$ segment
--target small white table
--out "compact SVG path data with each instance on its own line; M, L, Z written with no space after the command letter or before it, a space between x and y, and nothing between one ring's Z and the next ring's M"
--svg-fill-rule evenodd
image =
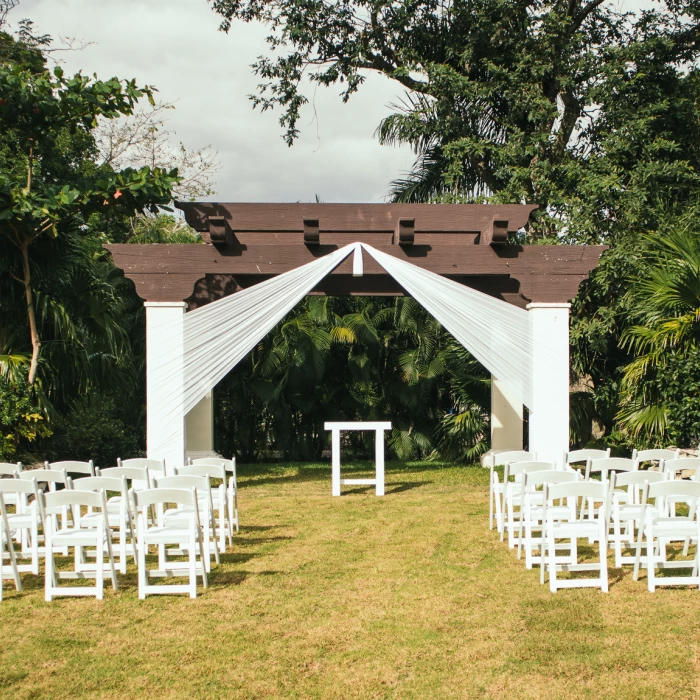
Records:
M336 422L326 422L324 427L332 433L332 496L341 496L341 484L354 485L376 485L376 496L383 496L385 492L384 465L384 431L391 430L391 422L364 422L340 421ZM348 430L367 431L375 431L375 459L376 479L340 479L340 432Z

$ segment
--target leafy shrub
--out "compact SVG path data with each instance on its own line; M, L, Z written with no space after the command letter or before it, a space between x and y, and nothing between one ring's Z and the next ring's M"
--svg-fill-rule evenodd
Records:
M0 461L10 461L16 459L29 445L38 439L47 437L51 435L51 431L46 422L46 417L26 382L21 380L11 383L0 377Z

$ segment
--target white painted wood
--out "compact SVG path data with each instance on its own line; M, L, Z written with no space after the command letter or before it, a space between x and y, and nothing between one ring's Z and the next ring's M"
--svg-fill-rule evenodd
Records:
M523 450L523 405L509 386L492 375L491 380L491 452L503 451Z
M183 466L185 462L185 422L181 414L175 417L171 416L170 405L175 399L181 403L184 389L183 358L183 326L186 303L181 302L145 302L146 314L146 345L147 375L146 379L147 397L147 453L149 458L165 459L169 467ZM178 319L181 323L180 333L176 333ZM163 357L171 358L173 362L163 363Z
M563 456L569 450L569 314L570 304L554 303L532 303L527 306L530 317L530 327L534 345L532 375L533 408L529 416L529 449L537 454L538 459L561 464Z
M216 456L214 449L214 423L213 400L213 392L210 392L185 415L185 425L187 456L194 459L199 457Z
M370 421L366 422L350 421L331 421L324 424L325 429L331 431L332 441L331 451L332 457L331 463L332 469L332 496L340 496L340 491L341 484L369 485L376 485L376 496L385 496L384 431L392 429L391 422L385 421ZM340 433L344 430L375 431L375 461L376 479L341 479L340 472Z

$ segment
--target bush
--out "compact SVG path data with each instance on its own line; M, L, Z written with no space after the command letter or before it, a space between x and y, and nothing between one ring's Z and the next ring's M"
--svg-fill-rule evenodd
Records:
M38 439L50 436L52 431L47 425L44 413L30 388L26 382L15 382L11 383L0 377L0 461L15 461L29 445Z

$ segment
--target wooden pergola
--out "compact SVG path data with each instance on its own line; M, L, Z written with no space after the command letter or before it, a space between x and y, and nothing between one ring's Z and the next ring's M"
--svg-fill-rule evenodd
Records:
M548 442L543 435L554 430L568 445L568 307L580 284L596 266L605 246L540 245L516 245L509 241L515 233L526 228L537 205L420 204L270 204L208 203L177 203L189 224L202 235L203 245L106 245L115 263L135 285L138 295L146 301L149 328L156 328L159 318L199 307L324 256L349 243L364 242L381 251L532 312L532 332L561 347L563 363L558 376L553 368L546 368L548 382L559 381L562 403L530 423L530 445ZM352 260L346 259L311 294L338 295L404 295L404 291L372 258L365 261L363 277L352 276ZM492 399L492 448L517 449L522 446L522 407L510 401L507 388L494 381ZM187 414L187 452L205 453L213 450L211 400ZM148 333L149 352L157 352L157 335ZM149 389L149 410L157 399Z

